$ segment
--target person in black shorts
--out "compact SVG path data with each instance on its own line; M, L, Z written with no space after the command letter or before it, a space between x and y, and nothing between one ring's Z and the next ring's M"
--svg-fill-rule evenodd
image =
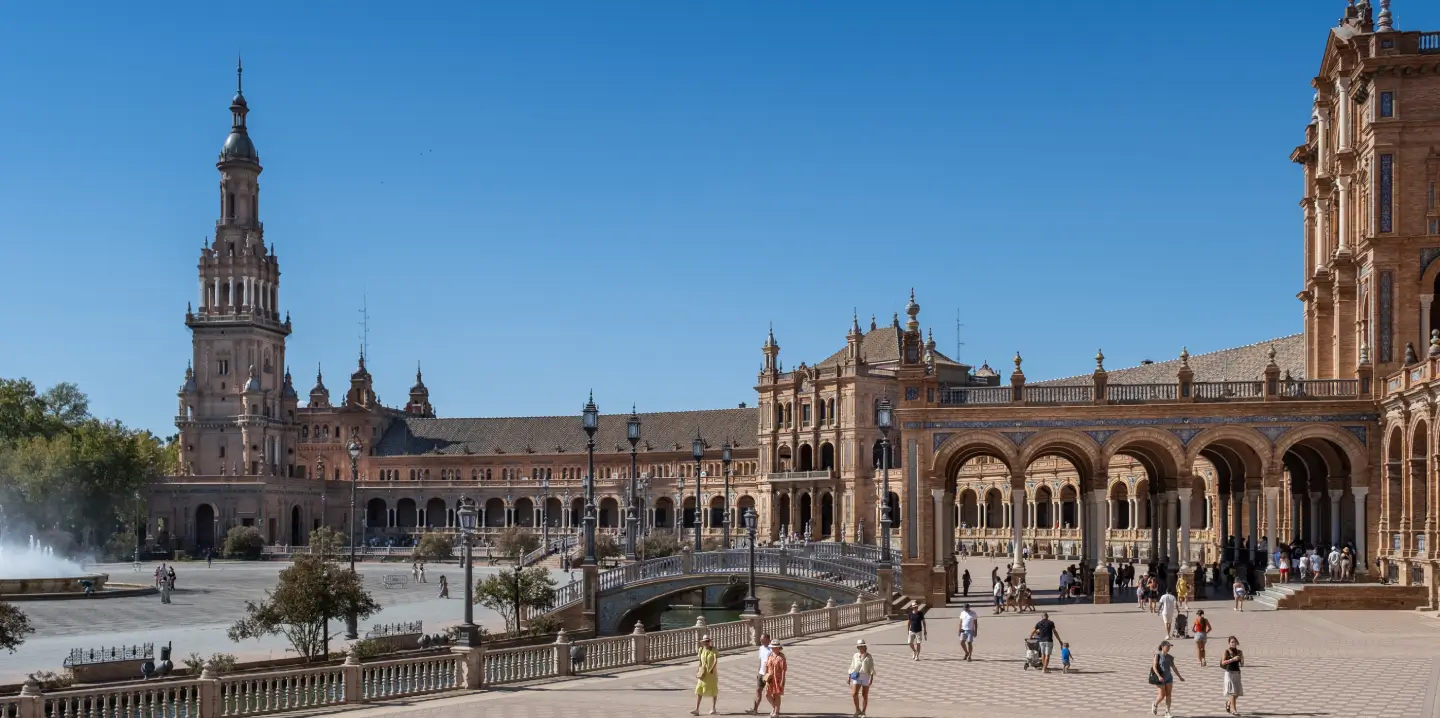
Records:
M908 644L912 653L912 660L920 661L921 644L922 640L928 639L928 633L925 623L925 617L918 604L912 600L907 607L907 620Z
M1053 650L1056 641L1061 640L1054 622L1049 619L1049 613L1044 612L1030 635L1030 639L1038 642L1039 647L1042 658L1042 673L1048 673L1048 666Z

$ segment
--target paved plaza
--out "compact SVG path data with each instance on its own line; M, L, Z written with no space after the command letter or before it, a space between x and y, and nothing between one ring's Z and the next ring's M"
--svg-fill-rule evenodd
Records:
M0 653L0 682L19 681L35 669L59 670L64 657L74 648L94 648L152 642L158 646L173 641L176 663L194 651L206 656L216 652L230 652L244 659L280 658L287 656L288 642L279 636L234 643L224 633L243 612L246 601L260 601L288 562L216 562L208 569L203 561L177 562L177 589L169 605L161 604L158 595L81 600L17 602L37 629L15 654ZM428 564L426 584L405 583L395 588L383 588L384 576L392 573L409 578L410 563L361 563L357 565L369 590L382 605L382 611L361 625L361 635L371 624L423 620L426 632L437 632L444 626L460 622L463 610L463 570L452 562L447 565ZM150 583L156 563L147 563L140 574L127 564L98 564L92 569L110 575L113 582ZM492 631L503 631L503 622L498 615L479 605L475 607L476 622ZM332 624L332 650L343 646L343 623ZM451 599L438 599L438 579L443 573L451 587ZM501 569L478 565L474 568L477 579ZM552 571L559 585L569 581L564 571Z

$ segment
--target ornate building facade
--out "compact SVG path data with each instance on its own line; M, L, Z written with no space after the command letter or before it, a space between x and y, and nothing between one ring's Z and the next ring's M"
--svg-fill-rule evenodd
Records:
M774 331L763 341L754 407L640 414L643 438L632 447L625 435L626 412L604 415L595 440L596 512L602 531L623 528L630 476L638 474L641 530L675 531L698 520L713 536L754 506L765 536L803 535L813 540L876 542L888 476L893 539L907 594L939 598L953 586L958 551L1072 556L1093 566L1116 560L1262 560L1277 540L1353 544L1370 572L1376 559L1400 581L1435 583L1438 440L1433 429L1440 378L1440 313L1430 309L1440 283L1440 149L1440 33L1397 31L1388 10L1348 5L1321 54L1312 119L1291 156L1303 171L1303 333L1228 350L1108 371L1100 354L1090 375L1028 382L1019 354L1007 379L987 364L973 368L943 355L921 328L915 296L887 323L852 321L835 354L785 371ZM150 495L151 539L187 548L209 546L232 525L256 525L271 543L302 544L317 525L360 531L371 541L453 528L460 495L477 500L486 532L516 525L570 532L578 522L588 452L578 417L440 418L419 370L404 407L382 405L361 355L341 400L333 402L320 372L302 407L285 360L291 319L280 309L279 260L265 241L259 210L260 159L246 127L247 101L237 89L230 132L216 166L221 175L220 216L199 263L199 304L186 313L194 352L178 399L183 475L160 479ZM896 406L897 424L886 437L875 420L882 400ZM690 451L697 432L707 447L698 467ZM354 440L362 449L353 466L347 449ZM1220 551L1235 542L1254 553Z

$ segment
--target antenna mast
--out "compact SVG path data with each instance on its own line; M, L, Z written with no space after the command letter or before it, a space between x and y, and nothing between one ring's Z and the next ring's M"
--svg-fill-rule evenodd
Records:
M956 354L954 358L957 363L963 363L961 356L962 354L962 349L965 344L962 340L962 332L964 325L961 321L961 311L957 307L956 330Z
M360 336L361 342L361 355L363 359L368 353L368 296L362 293L362 307L359 311L362 315L359 323L361 328Z

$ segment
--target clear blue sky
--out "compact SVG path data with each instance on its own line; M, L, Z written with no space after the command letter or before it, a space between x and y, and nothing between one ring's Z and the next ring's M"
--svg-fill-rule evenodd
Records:
M750 401L767 323L773 320L786 367L842 348L852 309L887 322L913 287L942 351L954 353L957 308L964 314L964 361L1002 366L1020 349L1032 379L1087 372L1099 346L1112 368L1261 340L1300 331L1301 174L1286 156L1301 140L1326 33L1342 13L1344 0L1234 4L1145 2L282 3L154 4L7 3L0 21L0 376L79 382L99 414L168 434L190 344L182 313L196 295L197 254L217 215L215 158L228 130L236 50L244 52L252 134L264 165L262 215L282 262L282 304L295 321L288 355L303 397L320 361L335 392L356 363L361 298L369 295L371 367L386 403L403 404L418 359L442 417L577 413L592 386L603 412L722 407ZM1440 4L1395 0L1399 28L1440 30Z

